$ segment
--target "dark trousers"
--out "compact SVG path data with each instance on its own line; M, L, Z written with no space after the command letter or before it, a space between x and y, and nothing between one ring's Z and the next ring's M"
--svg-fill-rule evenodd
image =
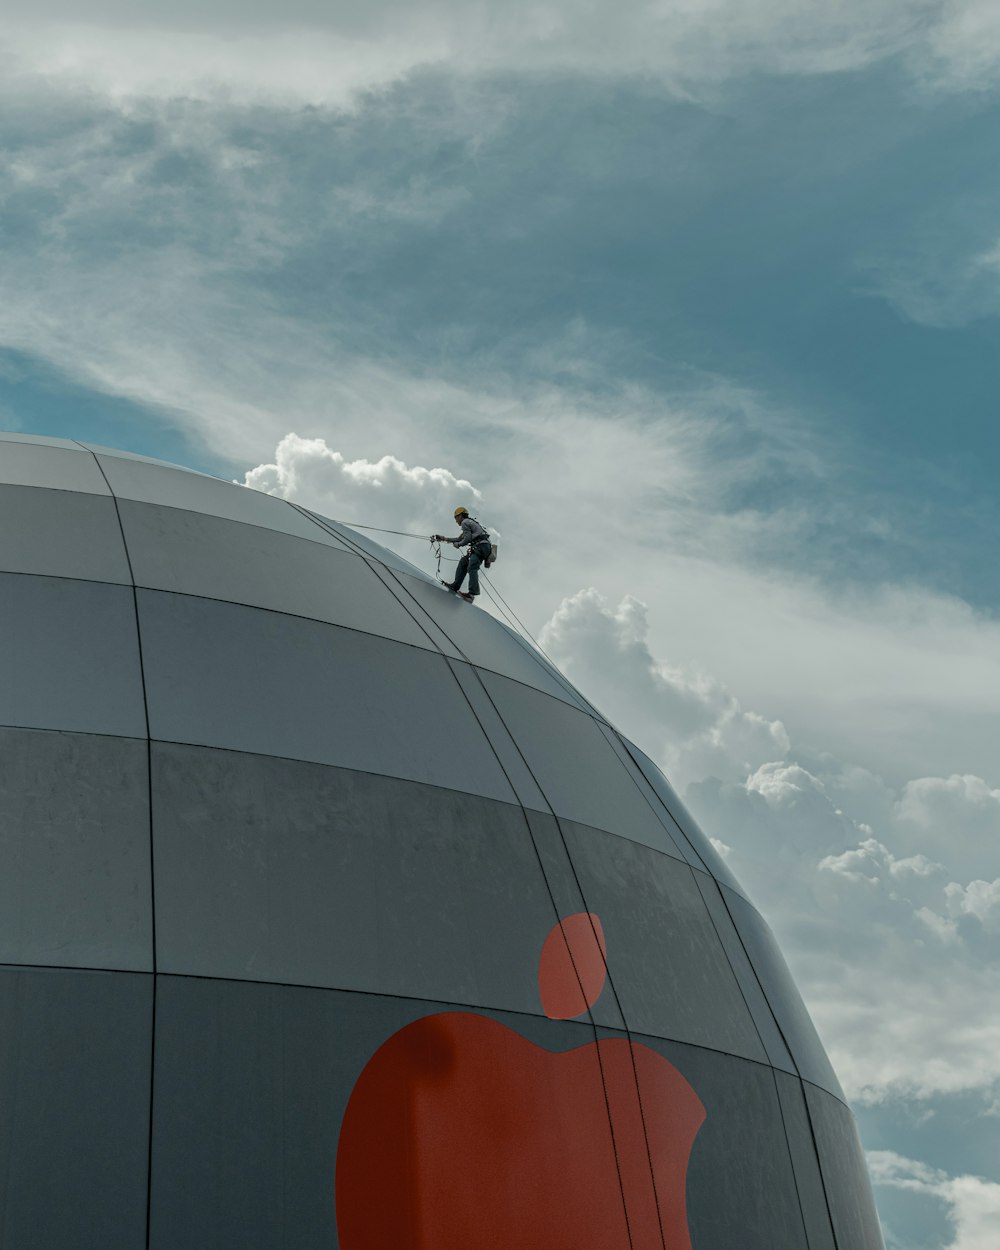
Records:
M468 593L474 596L480 594L479 575L479 569L482 563L490 554L490 544L485 542L470 545L467 553L462 555L457 567L455 579L451 585L454 590L459 591L467 574L469 583Z

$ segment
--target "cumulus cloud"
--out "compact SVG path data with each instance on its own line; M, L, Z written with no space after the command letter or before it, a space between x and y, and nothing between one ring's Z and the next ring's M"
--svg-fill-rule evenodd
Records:
M1000 1078L1000 1023L993 1008L1000 991L1000 843L996 792L979 776L919 777L896 788L868 770L829 754L798 753L783 723L744 708L723 683L703 672L665 662L650 647L647 609L632 596L613 606L592 588L565 599L541 634L544 646L587 694L664 767L776 930L850 1096L872 1105L893 1097L929 1099L966 1090L990 1090Z
M964 876L971 862L988 871L997 862L997 847L976 847L977 810L953 808L948 834L923 841L936 852L930 856L916 844L899 795L874 828L851 813L849 794L835 785L836 763L827 758L823 777L788 759L764 765L742 783L723 784L711 778L689 785L684 797L708 830L727 844L729 861L778 932L846 1089L859 1102L876 1103L895 1097L928 1099L965 1090L989 1090L1000 1078L1000 1025L993 1007L1000 989L1000 954L993 887L980 878ZM922 778L932 788L948 779Z
M350 461L320 438L304 439L290 432L277 444L274 462L259 465L246 473L243 485L294 501L337 520L428 534L444 529L455 507L461 504L477 512L482 502L482 493L467 480L458 478L445 468L411 467L390 454L374 462L363 459Z
M868 1152L869 1171L875 1186L898 1190L927 1197L943 1205L953 1234L943 1250L992 1250L1000 1241L1000 1184L974 1175L954 1175L890 1151L876 1150Z
M788 736L782 724L745 711L722 683L696 670L673 667L655 658L649 647L649 623L646 605L630 594L614 607L593 587L564 600L542 630L540 642L572 679L577 679L606 714L621 723L629 723L630 731L649 753L666 763L668 771L678 786L709 774L726 779L742 779L760 763L788 750Z

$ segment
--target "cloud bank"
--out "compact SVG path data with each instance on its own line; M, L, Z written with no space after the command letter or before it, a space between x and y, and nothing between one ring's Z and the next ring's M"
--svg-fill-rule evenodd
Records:
M995 1011L1000 985L1000 793L979 776L917 777L897 788L850 760L797 752L783 723L744 708L724 684L703 672L669 665L650 651L645 607L630 596L614 607L591 588L564 600L543 631L542 643L561 667L663 766L775 928L850 1097L868 1104L900 1097L926 1100L963 1091L1000 1089L1000 1024Z
M892 1188L931 1199L944 1206L953 1235L944 1250L986 1250L1000 1241L1000 1184L972 1175L950 1176L944 1171L888 1151L869 1151L868 1162L873 1182L876 1186ZM900 1244L891 1235L888 1239L889 1250L895 1250Z
M244 5L218 0L210 6L103 0L88 5L85 15L64 0L44 0L0 25L16 71L93 86L114 96L200 96L348 106L358 92L379 88L425 66L447 66L462 74L568 72L602 76L636 76L680 96L710 90L730 80L755 73L802 75L854 71L879 61L902 59L916 80L931 90L969 90L991 85L1000 59L1000 20L989 0L839 0L837 4L804 6L796 0L770 0L749 6L739 0L586 0L514 0L501 7L455 0L426 0L417 7L399 0L321 4L316 0L264 0Z

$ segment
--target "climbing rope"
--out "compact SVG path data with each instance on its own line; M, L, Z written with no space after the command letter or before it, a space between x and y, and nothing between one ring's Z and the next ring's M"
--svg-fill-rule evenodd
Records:
M503 598L498 589L492 585L484 569L480 568L480 578L493 604L509 626L528 640L540 653L552 667L558 669L554 662L541 645L527 629ZM426 535L337 520L335 523L359 529L428 541ZM441 544L431 535L430 540L432 551L436 559L436 577L441 582L441 562L457 563L458 559L443 556Z

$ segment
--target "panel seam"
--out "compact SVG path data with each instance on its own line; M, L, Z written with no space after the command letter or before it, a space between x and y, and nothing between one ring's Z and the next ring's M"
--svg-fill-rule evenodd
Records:
M522 814L528 836L535 854L542 880L548 893L556 923L560 924L561 920L552 889L526 811L518 798L517 791L506 769L495 745L452 665L456 662L453 657L447 655L438 647L439 652L448 666L449 671L479 728L481 734L492 752ZM597 1026L589 1007L587 1012L595 1042L595 1054L597 1058L612 1147L615 1158L616 1167L629 1246L634 1247L622 1176L619 1156L610 1109L610 1101L600 1051L596 1046L598 1039ZM527 763L521 753L508 728L496 708L475 668L462 648L452 639L432 620L434 626L457 651L482 688L497 715L499 720L527 767ZM422 614L431 619L429 615L409 589L401 582L387 565L383 565L387 576L396 583L401 593L407 597ZM406 602L390 590L417 625L433 641L430 634ZM558 820L546 796L539 785L538 790L548 806L551 814L558 827ZM570 949L570 958L579 984L580 979L575 960ZM382 582L381 578L373 565L370 565L375 576ZM529 774L534 778L534 775L528 767ZM609 986L612 981L608 973ZM584 898L581 890L579 897Z
M140 675L146 731L148 836L150 884L150 922L152 977L152 989L150 1043L150 1071L148 1113L146 1211L146 1250L150 1248L154 1115L157 997L157 955L154 834L153 830L152 747L138 596L133 567L118 501L99 457L94 451L79 444L83 450L91 454L113 500L131 583Z

